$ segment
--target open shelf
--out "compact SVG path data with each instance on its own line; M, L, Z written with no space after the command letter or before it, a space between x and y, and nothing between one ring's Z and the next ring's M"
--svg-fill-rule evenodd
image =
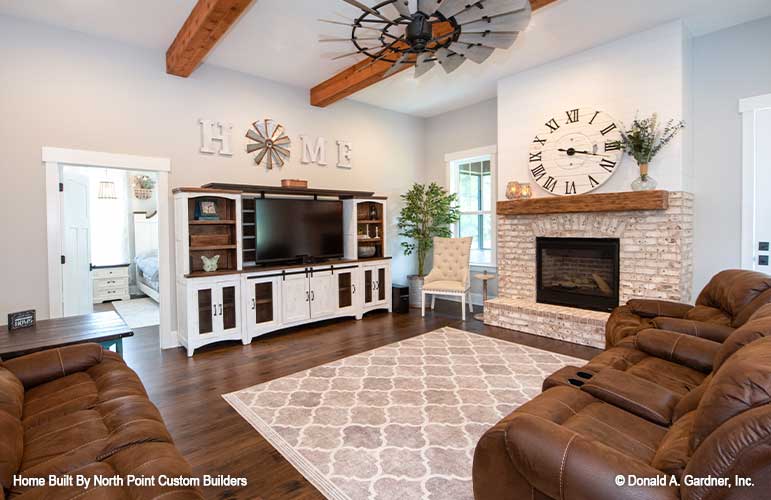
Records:
M204 272L202 257L213 258L218 255L217 272L230 272L238 270L237 255L237 223L236 200L219 196L214 193L202 192L200 196L191 197L187 200L188 206L189 260L191 274L198 273L209 275L214 274ZM212 220L203 218L214 214L217 218Z
M357 204L356 209L357 229L357 248L362 247L374 248L374 253L373 258L384 257L383 238L384 233L384 203L376 201L365 201ZM366 235L368 238L359 238L360 235Z
M360 220L359 219L358 224L382 224L383 221L381 220Z

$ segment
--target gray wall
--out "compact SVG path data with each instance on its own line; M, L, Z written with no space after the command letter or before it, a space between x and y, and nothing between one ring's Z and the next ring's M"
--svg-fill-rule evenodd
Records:
M41 320L48 316L48 297L44 174L40 148L47 146L171 158L171 187L198 186L209 181L277 185L282 178L308 179L312 187L370 190L389 197L388 228L395 237L395 219L400 207L398 198L422 172L424 120L345 100L325 109L310 107L307 91L204 64L187 80L165 74L165 54L59 29L0 16L0 111L0 143L3 153L0 163L0 209L3 239L12 235L13 245L4 239L0 251L0 323L5 323L7 312L35 308ZM255 165L252 156L246 154L244 133L254 120L271 117L283 124L293 141L292 160L285 168L269 170ZM200 153L200 118L233 122L233 157L207 156ZM299 135L327 137L329 166L301 165ZM398 280L413 270L413 261L400 255L398 238L392 237L389 246L394 259L394 277ZM348 140L353 144L353 170L337 169L335 140Z
M693 88L694 110L692 127L694 132L695 256L694 291L700 290L713 274L723 269L740 267L742 154L741 117L738 109L739 99L771 93L771 17L763 19L697 38L693 42Z
M491 99L427 119L425 124L424 179L428 182L435 182L447 187L447 168L444 160L445 154L457 152L475 148L497 144L497 99ZM480 303L481 291L481 284L472 278L472 290L474 303ZM497 293L496 281L492 280L489 285L492 297ZM472 274L482 270L474 268ZM427 263L430 270L430 256Z

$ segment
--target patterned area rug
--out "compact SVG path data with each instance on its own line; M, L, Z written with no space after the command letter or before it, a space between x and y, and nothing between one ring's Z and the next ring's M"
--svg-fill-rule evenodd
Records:
M471 470L474 447L484 431L520 405L539 393L543 378L564 366L583 362L573 358L450 328L449 327L222 396L323 494L330 499L472 499Z

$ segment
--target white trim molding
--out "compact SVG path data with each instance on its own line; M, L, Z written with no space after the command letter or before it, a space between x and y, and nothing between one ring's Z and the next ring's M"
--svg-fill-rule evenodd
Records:
M742 215L741 232L741 267L745 269L755 269L755 184L757 161L756 115L758 111L771 109L771 93L739 100L739 110L742 115L742 190L741 211Z
M492 222L492 242L491 261L489 264L471 262L471 268L478 268L497 269L497 263L497 174L498 170L497 157L498 150L496 144L450 153L444 155L445 167L446 185L448 190L452 190L453 184L452 178L453 164L460 161L466 161L470 162L490 159L492 175L492 188L491 192L492 200L491 214ZM453 233L457 227L453 224Z
M171 324L171 311L173 284L171 277L170 195L169 180L171 169L170 159L50 147L43 147L41 156L45 172L47 238L48 254L48 272L49 318L59 318L63 315L62 292L62 275L61 262L62 248L61 229L62 225L61 200L59 193L59 186L63 166L81 166L113 169L158 172L159 258L160 320L160 343L162 348L171 348L179 345Z

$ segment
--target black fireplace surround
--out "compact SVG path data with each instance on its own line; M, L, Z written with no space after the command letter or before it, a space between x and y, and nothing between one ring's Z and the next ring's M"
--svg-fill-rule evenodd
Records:
M620 245L617 239L569 238L536 238L536 252L537 272L536 276L537 294L537 302L600 311L611 311L619 305L619 253Z

